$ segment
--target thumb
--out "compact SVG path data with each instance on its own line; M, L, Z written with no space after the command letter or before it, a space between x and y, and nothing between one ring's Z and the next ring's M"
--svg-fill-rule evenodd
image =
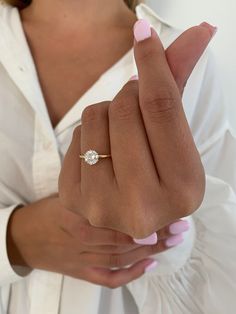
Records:
M182 34L170 45L166 51L166 56L169 66L174 77L181 94L182 96L183 91L188 79L192 72L196 64L202 55L211 40L215 34L218 29L205 22L197 26L195 26L187 30Z

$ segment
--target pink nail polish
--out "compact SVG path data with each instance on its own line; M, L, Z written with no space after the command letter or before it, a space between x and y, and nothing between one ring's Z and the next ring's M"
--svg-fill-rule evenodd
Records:
M148 265L145 269L145 273L148 272L149 272L157 267L159 263L157 261L153 261L152 263Z
M149 23L149 22L144 19L139 19L139 20L135 22L133 29L134 33L134 36L137 42L141 41L150 37L151 37L151 27Z
M186 231L189 230L189 222L186 220L182 220L180 221L179 221L170 225L169 228L169 232L174 235L176 235Z
M138 75L134 75L130 77L132 78L129 79L129 81L134 80L138 80L139 79Z
M199 25L206 28L210 31L212 37L215 35L218 29L217 27L213 26L206 22L204 22Z
M176 246L182 242L183 242L183 235L181 234L173 236L172 236L168 238L165 242L166 246L169 247Z
M133 239L135 243L143 245L151 245L156 244L158 240L157 235L158 234L154 233L153 234L146 238L142 239L135 239L135 238Z

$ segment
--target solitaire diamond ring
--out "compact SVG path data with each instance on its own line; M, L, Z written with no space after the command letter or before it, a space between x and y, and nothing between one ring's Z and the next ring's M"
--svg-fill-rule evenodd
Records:
M80 158L84 159L87 164L92 165L96 164L98 162L99 158L104 158L111 157L111 155L100 155L94 150L88 150L84 155L80 155Z

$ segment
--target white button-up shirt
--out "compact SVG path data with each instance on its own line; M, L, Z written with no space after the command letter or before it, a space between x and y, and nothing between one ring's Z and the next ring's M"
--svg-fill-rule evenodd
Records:
M188 217L191 227L185 235L185 241L180 245L165 252L154 256L160 263L157 269L122 287L113 290L81 280L41 270L34 270L30 272L23 268L11 266L8 259L6 243L6 231L9 218L13 210L20 204L28 204L58 192L58 178L63 158L71 141L74 128L81 123L81 114L86 106L106 100L112 100L126 82L137 70L132 49L104 73L74 105L55 128L52 127L32 56L23 31L18 9L5 4L0 4L0 232L0 314L162 314L234 314L236 306L235 292L236 288L236 172L236 137L228 122L218 81L212 53L208 51L204 53L194 70L185 89L183 100L184 109L206 172L206 192L202 205L192 216ZM147 19L158 33L165 48L177 38L181 32L165 22L145 4L141 4L136 7L136 17Z

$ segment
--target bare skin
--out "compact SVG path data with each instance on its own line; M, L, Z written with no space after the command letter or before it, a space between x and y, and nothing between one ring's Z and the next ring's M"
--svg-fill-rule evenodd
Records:
M39 0L34 2L27 8L22 10L21 14L24 30L34 58L42 90L47 106L53 127L55 127L66 113L100 76L103 73L124 55L133 45L133 34L132 29L133 25L137 19L136 15L120 0L106 1L108 0L98 1L70 1L69 3L64 1L51 1Z
M140 86L135 81L128 83L117 96L115 102L106 102L101 105L88 108L83 115L83 129L76 129L73 140L66 156L60 178L60 195L39 201L16 210L11 217L8 230L8 246L9 258L13 265L22 265L57 272L113 288L123 285L141 276L152 260L149 256L166 250L166 240L170 237L169 224L194 211L200 203L204 189L204 179L201 164L182 114L178 116L183 124L182 130L187 132L189 156L193 156L194 165L190 163L185 171L186 177L192 184L190 192L193 198L185 197L181 189L181 200L176 201L176 193L170 193L184 184L176 175L173 186L168 185L170 177L166 180L171 206L167 206L165 197L161 197L161 193L154 196L137 186L128 193L119 194L117 190L108 190L114 187L114 177L109 176L113 181L103 180L101 173L110 175L111 166L109 158L97 168L89 168L99 171L96 175L102 183L103 191L93 188L92 195L88 190L85 183L94 181L92 172L87 173L87 177L83 184L83 196L71 187L80 185L81 169L78 157L79 147L83 153L89 143L97 144L96 138L92 138L85 126L89 126L92 117L99 115L101 120L93 120L104 134L104 142L98 150L109 151L108 140L111 135L107 131L107 115L113 107L113 143L118 142L120 137L124 135L116 131L115 121L123 123L122 131L125 125L123 100L129 100L136 112L131 112L138 130L144 130L144 125L140 123L140 105L137 100L140 87L145 90L145 76L155 64L152 59L150 64L143 66L145 53L152 52L152 44L143 44L143 52L136 51L136 58L144 59L139 61L140 75ZM96 80L102 73L133 46L132 28L137 17L119 0L94 0L82 1L34 0L31 6L21 12L22 21L38 72L43 92L53 126L57 124L75 102ZM168 63L169 71L159 44L158 48L168 80L170 77L169 69L174 74L171 82L179 108L184 85L194 66L210 40L211 34L207 28L198 27L178 41L165 53ZM144 208L132 197L136 195L146 195L147 204L161 204L168 215L163 215L157 206L146 206L146 210L150 210L150 221L144 220ZM137 245L131 237L141 238L157 231L159 242L154 245ZM149 163L145 167L151 175L157 175L152 159L147 154ZM106 195L107 191L116 196L112 202L109 197L102 205L98 195ZM122 189L132 182L132 171L126 174ZM148 181L142 172L142 177L145 181L145 186L158 186L153 180ZM132 264L130 269L110 270L110 267L121 267ZM167 138L162 147L168 149L169 145ZM104 213L115 213L107 220ZM198 177L192 178L189 167ZM123 153L118 150L113 157L119 156ZM125 174L119 169L117 178ZM114 111L117 104L121 104L121 109ZM157 72L153 82L161 75ZM137 141L133 140L132 144L137 148ZM134 159L128 164L135 166ZM183 55L183 47L193 47L185 50ZM158 167L158 174L163 167ZM101 4L105 10L100 10ZM144 153L151 154L146 149ZM137 170L140 165L136 164Z
M157 244L153 245L142 245L136 244L130 236L105 228L97 228L90 225L81 215L70 212L62 206L58 197L50 197L16 210L11 217L8 230L9 230L8 242L9 252L9 259L13 265L27 266L33 269L40 269L59 273L91 282L97 284L113 288L123 285L143 275L145 268L154 260L148 256L162 252L168 249L165 241L172 236L169 231L169 227L164 228L157 233L159 240ZM122 268L128 265L132 265L128 269ZM110 270L114 267L118 268L118 270Z
M101 6L101 0L81 2L77 1L71 1L71 6L66 2L35 0L28 8L21 11L22 22L35 63L50 116L54 128L64 115L98 77L132 47L133 43L132 27L136 20L136 16L120 1L114 1L112 5L110 1L104 1L104 6L108 10L97 10L97 5ZM154 245L137 245L130 236L110 229L92 227L88 220L77 214L71 213L61 203L59 198L56 196L43 199L36 202L15 210L11 216L8 229L8 254L12 265L21 265L60 273L85 280L112 288L125 284L141 276L146 268L154 260L148 256L168 249L165 242L171 235L167 226L158 231L159 242ZM127 265L133 265L128 269L110 270L111 267L122 267ZM93 52L100 45L99 59ZM97 19L93 21L94 12L96 12ZM96 28L96 36L92 37L94 30Z
M73 140L65 157L59 180L59 195L62 202L65 207L82 215L94 226L111 228L118 231L126 233L137 239L144 238L166 226L174 220L192 214L201 204L205 190L205 173L184 112L181 97L188 78L201 55L214 34L214 27L204 24L185 31L165 52L156 31L151 28L151 36L144 40L134 43L134 53L139 75L139 80L127 82L113 100L91 105L84 110L82 116L82 125L77 127L74 133ZM105 154L111 153L111 158L104 159L93 166L89 166L83 161L78 162L78 149L82 155L92 147L96 151Z

